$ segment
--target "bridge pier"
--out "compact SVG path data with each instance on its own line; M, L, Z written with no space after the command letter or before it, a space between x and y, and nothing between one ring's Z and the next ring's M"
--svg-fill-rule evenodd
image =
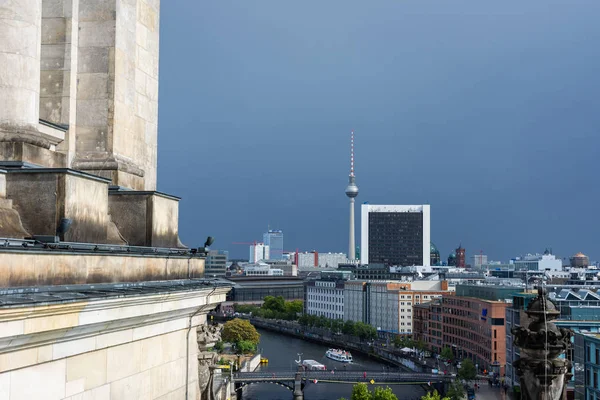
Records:
M300 366L299 368L295 375L294 385L293 398L295 400L304 400L302 384L302 380L303 370Z

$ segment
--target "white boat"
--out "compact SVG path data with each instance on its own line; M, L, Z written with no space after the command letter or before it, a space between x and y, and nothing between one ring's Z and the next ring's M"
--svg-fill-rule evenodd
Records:
M333 360L344 363L351 363L352 361L352 357L351 353L344 350L334 349L328 349L325 356Z

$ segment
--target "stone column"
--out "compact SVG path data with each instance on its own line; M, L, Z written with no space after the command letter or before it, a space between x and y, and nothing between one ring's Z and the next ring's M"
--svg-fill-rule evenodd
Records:
M0 130L4 136L7 132L19 132L24 136L28 130L36 130L39 118L40 57L41 21L41 0L5 0L0 3L0 54L0 117Z
M79 50L77 104L77 134L76 155L72 167L111 179L114 184L137 190L154 190L156 186L156 158L158 99L159 6L159 0L81 0L79 8Z

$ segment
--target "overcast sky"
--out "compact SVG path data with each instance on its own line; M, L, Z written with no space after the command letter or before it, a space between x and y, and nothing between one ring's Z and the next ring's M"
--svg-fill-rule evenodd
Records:
M501 260L550 247L563 258L580 250L596 260L600 257L599 241L600 57L600 4L599 0L461 1L382 1L283 1L279 0L227 1L168 0L161 4L158 190L180 196L180 237L189 246L201 246L208 234L217 238L213 248L230 250L233 257L248 257L248 247L231 243L260 240L267 226L284 230L284 250L348 251L348 200L344 194L349 172L349 133L356 130L357 222L361 204L431 204L431 234L444 259L461 242L469 256L482 250L492 259Z

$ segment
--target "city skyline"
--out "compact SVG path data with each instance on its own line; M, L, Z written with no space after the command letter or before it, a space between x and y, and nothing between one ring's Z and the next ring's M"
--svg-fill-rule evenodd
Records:
M550 247L563 258L581 251L598 261L595 226L599 214L594 200L600 193L595 172L599 138L598 93L600 60L594 49L600 30L593 17L600 12L600 5L591 1L574 1L567 7L558 2L483 4L468 2L448 4L380 2L376 8L349 2L323 5L316 14L311 7L267 2L251 6L205 5L183 2L162 6L158 190L182 196L181 241L190 246L200 245L208 234L217 238L214 247L232 250L232 255L245 254L248 249L230 248L233 241L258 239L265 221L286 232L286 247L347 252L348 200L340 195L347 183L347 132L356 129L361 204L431 204L431 237L444 258L462 242L469 256L482 250L492 259L501 260ZM188 37L194 37L194 52L181 51Z

